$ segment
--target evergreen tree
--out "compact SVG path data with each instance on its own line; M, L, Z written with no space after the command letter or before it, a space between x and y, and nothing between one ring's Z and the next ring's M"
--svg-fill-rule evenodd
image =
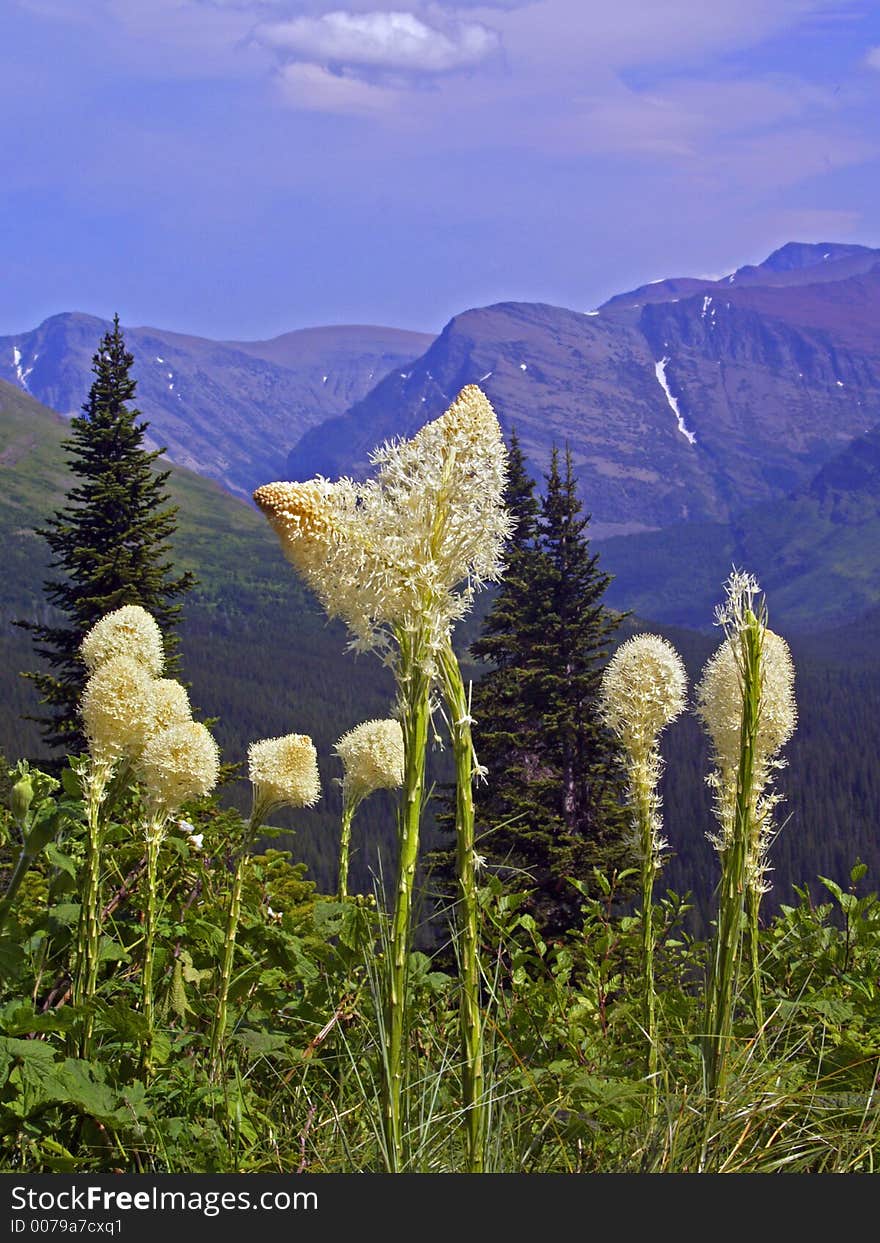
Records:
M65 445L72 474L82 481L67 493L67 506L56 512L39 531L53 553L51 568L64 574L43 583L47 602L67 618L53 625L24 620L16 624L31 632L37 652L48 665L48 671L25 673L35 684L49 713L35 717L48 744L74 752L85 746L79 726L78 704L87 674L77 652L85 632L105 613L126 604L139 604L153 614L162 629L171 666L178 641L173 631L183 606L177 600L196 583L189 571L174 578L168 541L176 529L176 508L169 506L165 487L170 471L154 471L154 463L166 450L146 451L143 444L148 422L138 421L140 412L127 404L135 398L136 383L129 373L135 359L127 350L117 315L92 360L94 379L81 416L71 419L71 435Z
M561 474L558 451L554 448L544 496L539 508L517 443L511 449L509 504L517 519L517 531L508 558L508 570L487 620L483 636L472 648L475 656L494 664L474 690L475 740L480 761L489 768L489 780L476 791L481 850L494 864L527 871L533 886L532 910L548 935L560 934L577 922L580 898L566 878L573 876L589 883L593 866L608 870L624 863L627 820L624 804L624 780L613 739L598 719L597 698L602 669L620 619L601 604L611 577L599 568L597 554L591 554L587 532L590 517L582 514L569 452Z

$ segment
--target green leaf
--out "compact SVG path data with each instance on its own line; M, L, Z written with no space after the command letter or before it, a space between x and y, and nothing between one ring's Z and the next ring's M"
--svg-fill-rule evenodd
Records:
M66 873L75 880L77 872L75 861L69 856L61 852L53 840L46 845L45 852L45 856L48 862L53 866Z
M0 1027L7 1036L17 1037L34 1032L67 1031L77 1019L75 1012L69 1007L43 1014L35 1012L30 1003L15 1000L8 1003L0 1013Z
M820 875L818 878L822 884L826 887L839 902L844 896L841 888L837 883L830 879Z
M154 1062L159 1065L163 1065L167 1064L171 1056L172 1046L171 1040L168 1034L163 1031L154 1031L151 1046L151 1053Z
M59 903L50 909L48 922L51 929L53 924L63 927L69 927L78 922L80 913L80 903Z
M81 799L83 794L82 785L80 776L69 767L65 767L62 771L61 776L61 782L65 793L70 797L76 799Z
M127 962L131 961L131 956L129 952L115 940L107 936L103 936L101 940L99 954L99 962Z
M178 961L181 963L182 974L184 982L199 985L203 979L210 978L213 974L212 968L202 969L198 969L194 967L191 955L188 950L181 950Z
M82 1112L87 1114L102 1122L116 1122L117 1103L113 1090L106 1084L104 1071L91 1063L75 1059L66 1059L58 1074L58 1079L64 1091L67 1102Z
M121 1038L136 1043L140 1043L146 1040L148 1032L146 1017L140 1012L132 1009L121 1002L117 1002L112 1006L100 1008L96 1011L103 1026Z

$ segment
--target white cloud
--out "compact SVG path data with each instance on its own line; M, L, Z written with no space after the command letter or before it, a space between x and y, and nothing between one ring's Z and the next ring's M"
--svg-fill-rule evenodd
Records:
M393 88L372 84L355 77L333 73L318 64L291 63L280 67L279 78L282 95L286 103L302 111L307 111L351 115L375 115L390 112L399 101L399 92Z
M878 70L880 70L880 46L870 48L867 53L865 59L867 65L871 68Z
M483 24L475 22L444 23L443 28L431 25L409 12L387 11L360 13L334 11L319 17L299 17L289 21L264 24L257 29L258 39L307 63L329 64L397 71L440 73L478 64L499 47L498 35Z

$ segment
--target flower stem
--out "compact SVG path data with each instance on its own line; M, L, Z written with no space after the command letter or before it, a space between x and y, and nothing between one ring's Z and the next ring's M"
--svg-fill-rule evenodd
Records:
M659 1101L657 1036L656 1027L656 1001L654 975L653 891L657 870L657 848L655 840L655 796L651 777L645 765L639 765L633 773L632 780L636 795L636 807L642 895L642 1019L647 1045L646 1065L649 1088L649 1117L656 1117Z
M251 857L250 848L258 825L263 816L256 809L248 822L241 850L236 861L227 913L219 992L216 1011L212 1023L210 1039L210 1064L212 1077L217 1077L220 1065L220 1051L226 1028L227 1018L228 996L232 977L238 926L240 919L243 883Z
M740 646L740 665L742 676L742 717L735 797L730 835L721 854L722 868L716 929L709 972L704 1060L707 1093L720 1100L724 1095L744 928L744 902L747 885L747 866L754 808L754 765L761 707L761 624L749 609L744 627L735 640Z
M348 896L349 857L350 853L351 827L357 804L356 800L345 799L342 812L338 886L338 899L343 902Z
M92 1008L96 991L100 949L101 921L101 863L103 829L101 812L106 788L113 766L98 760L91 764L86 779L86 846L73 985L73 1001L82 1014L79 1032L78 1055L84 1059L90 1058L94 1019Z
M401 1172L404 1158L401 1118L404 1072L404 1044L407 970L411 932L411 913L424 789L425 758L428 738L430 680L425 672L421 636L400 635L399 683L402 705L401 722L404 739L404 783L399 815L397 878L388 967L385 1024L383 1124L388 1172Z
M440 656L440 670L450 718L450 727L456 770L456 805L457 873L460 900L458 921L460 965L462 980L460 1010L462 1050L462 1095L467 1117L468 1143L468 1173L481 1173L484 1168L486 1129L486 1111L483 1099L484 1087L482 1016L480 1007L479 919L474 828L473 776L475 760L467 698L458 660L448 643Z
M154 948L157 912L158 861L160 848L164 835L164 823L154 817L146 826L147 866L147 904L145 914L142 972L142 987L143 1011L146 1022L146 1034L142 1048L141 1064L144 1077L148 1082L153 1072L154 1004L153 986Z

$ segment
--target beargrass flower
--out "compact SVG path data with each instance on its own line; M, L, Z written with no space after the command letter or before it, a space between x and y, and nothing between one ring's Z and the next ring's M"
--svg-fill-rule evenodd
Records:
M320 780L315 746L309 736L292 733L284 736L252 742L248 749L249 772L253 798L251 815L246 824L235 864L228 903L216 1009L210 1033L210 1064L212 1077L220 1071L221 1050L226 1029L228 998L232 977L244 879L250 863L252 845L265 815L281 806L306 807L314 805L320 797ZM268 915L275 917L270 906Z
M343 798L347 804L356 804L378 789L394 789L402 785L404 773L404 753L403 734L399 721L392 719L364 721L342 736L334 747L344 767Z
M293 733L285 736L267 739L251 743L248 749L249 777L254 789L254 804L262 808L262 814L281 806L312 807L320 798L320 782L316 750L310 737Z
M155 705L154 681L144 664L129 656L115 656L101 663L89 679L82 695L80 710L90 751L94 760L111 764L121 759L135 759L141 752L153 728Z
M456 621L469 610L476 588L500 576L502 547L512 527L502 499L506 478L506 452L495 412L480 388L467 386L444 415L423 427L412 439L388 442L371 455L377 473L363 484L344 478L335 483L319 477L306 483L272 483L259 488L253 497L279 536L286 556L318 595L329 615L343 617L359 650L389 651L389 630L426 634L431 665Z
M766 627L761 636L760 669L760 694L753 756L752 811L759 833L750 853L750 882L766 887L766 850L769 840L771 812L781 797L770 790L773 772L785 764L777 755L793 735L797 722L797 709L794 694L795 669L787 642ZM712 839L719 850L725 849L733 834L743 715L743 671L736 635L726 638L707 663L696 691L697 709L711 740L715 771L708 780L715 793L715 808L720 830Z
M88 669L93 672L109 660L119 656L125 656L140 662L154 678L160 676L164 667L164 649L161 631L153 616L139 605L126 605L103 616L84 637L80 647L80 654Z
M153 735L146 744L137 764L137 773L144 787L147 802L159 816L165 817L190 799L207 795L216 785L219 774L219 749L207 728L201 723L188 721L174 725Z
M764 1043L759 914L761 895L769 889L767 856L772 832L772 813L780 797L771 790L773 771L783 765L777 754L795 731L797 716L794 694L794 667L786 642L768 629L766 603L753 576L734 569L725 586L725 600L715 615L726 637L706 665L697 688L697 711L710 737L715 768L708 780L714 791L718 831L710 837L719 854L721 868L715 936L710 957L703 1060L710 1094L724 1092L744 938L748 944L753 1015L759 1042Z
M657 744L661 731L682 713L686 704L687 677L681 657L667 639L651 634L633 636L619 647L605 669L600 689L600 704L603 719L620 741L626 756L632 794L635 798L641 790L651 805L653 847L658 860L665 844L660 835L656 788L662 773L662 763Z
M352 822L360 802L376 790L397 788L404 783L405 751L403 732L399 721L392 719L364 721L338 739L335 749L343 764L343 805L341 827L338 890L339 899L344 900L348 895L348 875Z
M373 650L393 667L398 686L400 718L404 741L404 789L399 812L399 847L386 995L383 1120L387 1166L398 1171L404 1156L401 1102L407 962L409 954L412 896L418 854L432 683L441 678L445 691L453 682L443 671L452 659L451 633L454 622L466 614L478 587L500 576L502 547L512 525L503 503L507 457L498 422L490 402L476 385L465 387L446 412L409 439L388 442L371 455L375 473L366 483L318 478L306 483L274 483L257 490L253 497L278 534L286 556L318 596L328 614L345 620L355 650ZM472 1013L466 1023L470 1038L479 1036L476 977L475 905L468 899L468 957L471 982L464 990ZM466 1107L472 1119L482 1116L481 1077L474 1048L466 1050ZM457 741L469 790L473 769L473 750L467 725ZM473 1139L471 1169L479 1169L481 1145ZM472 882L473 848L463 851ZM456 818L459 839L469 832ZM477 1138L480 1126L474 1121L471 1134ZM472 820L472 804L462 823ZM473 883L464 886L472 898Z
M153 732L158 733L174 725L185 723L192 720L192 711L187 690L181 683L173 679L161 678L154 681L154 719Z
M647 1044L646 1071L650 1115L656 1114L659 1099L654 964L653 887L666 844L661 834L660 799L657 788L663 768L658 739L663 729L680 715L685 706L687 680L682 658L667 640L653 634L637 635L620 646L605 669L600 688L600 709L603 719L622 744L633 813L633 847L640 864L642 899L642 1015Z

